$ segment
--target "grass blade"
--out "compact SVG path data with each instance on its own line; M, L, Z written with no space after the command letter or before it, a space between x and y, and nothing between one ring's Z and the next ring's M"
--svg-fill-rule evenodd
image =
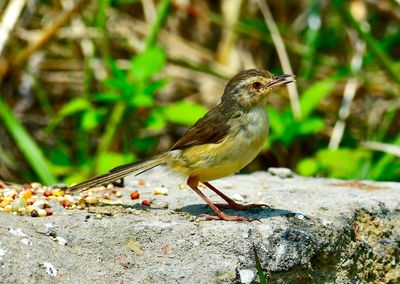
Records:
M24 127L18 120L14 115L1 96L0 97L0 119L2 119L7 129L13 138L16 143L18 147L25 157L34 171L38 176L43 183L47 184L51 184L56 183L56 179L51 172L47 162L43 154L38 146Z
M257 273L259 277L259 283L262 284L266 284L266 277L263 271L261 264L256 247L254 243L253 244L253 249L255 257L256 266L257 270Z

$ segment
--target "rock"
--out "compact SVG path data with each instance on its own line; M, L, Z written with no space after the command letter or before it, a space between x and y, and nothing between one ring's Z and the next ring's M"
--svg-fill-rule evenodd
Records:
M239 272L240 282L244 284L248 284L253 283L253 282L255 278L255 274L252 270L248 269L241 269L243 270L239 270Z
M273 174L271 175L277 176L281 178L289 178L293 177L293 173L290 169L286 168L284 168L280 167L280 168L275 167L272 167L268 168L268 173Z
M124 206L93 204L89 210L66 210L62 208L54 208L54 215L43 218L33 218L0 212L0 283L28 283L33 280L39 283L155 283L247 283L258 282L253 246L255 246L269 283L400 283L400 262L398 256L400 249L400 184L386 182L378 183L366 181L356 182L294 176L288 179L261 172L248 175L239 175L221 180L233 186L221 190L229 196L238 193L246 198L246 203L256 203L263 199L273 209L253 209L247 212L224 211L229 214L236 214L261 220L247 223L214 221L202 221L201 214L213 214L200 198L190 190L182 190L183 180L160 167L141 175L149 186L140 187L141 199L152 199L154 187L163 185L170 190L166 196L156 196L155 204L160 201L168 203L168 208L142 207L139 200L131 200L129 194L123 194ZM65 247L42 232L50 222L52 231L56 228L56 237L61 236L69 242ZM131 182L138 177L126 178L126 193L134 191L137 186ZM217 202L222 201L206 188L201 188L203 192ZM20 240L28 235L33 245L24 245Z

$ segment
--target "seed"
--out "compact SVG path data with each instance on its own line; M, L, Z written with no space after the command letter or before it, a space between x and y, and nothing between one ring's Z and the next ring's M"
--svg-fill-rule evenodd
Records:
M95 196L89 196L85 198L85 201L89 204L94 204L99 202L98 198Z
M12 212L12 208L11 205L6 205L4 208L4 212L11 213Z
M143 179L139 179L138 182L139 185L141 186L145 186L145 180Z
M38 217L39 216L38 211L39 210L33 209L31 212L31 216L34 217Z
M33 207L34 206L38 208L44 208L46 207L46 203L48 203L44 200L40 199L36 201L33 203Z
M140 203L144 206L150 206L151 205L150 201L146 200L144 200Z
M27 205L26 204L23 200L24 199L18 198L16 198L11 204L12 211L15 212L19 210L17 209L23 208Z
M26 208L28 212L29 213L30 213L35 210L36 212L39 208L32 205L30 205L26 207Z
M16 211L20 214L23 215L27 212L27 209L25 208L20 208Z
M29 190L25 191L23 191L20 195L22 199L26 202L28 202L26 201L32 197L32 192Z
M32 184L31 182L31 187L34 189L38 189L42 187L42 185L40 183L34 182Z
M44 196L48 197L54 194L49 190L45 190L43 194Z
M139 192L135 191L136 192L131 192L130 197L132 200L139 199L140 195Z
M39 217L43 217L47 216L47 213L45 209L38 209L37 212Z
M164 187L155 187L153 191L155 195L168 195L168 189Z
M50 216L53 215L53 209L51 208L47 208L45 209L46 213L46 216Z
M64 196L64 191L63 191L59 189L55 189L53 192L53 195L60 197L58 196Z
M12 199L6 198L8 199L4 199L4 200L0 202L0 207L4 207L12 203L13 201Z
M64 206L62 207L66 208L71 206L71 203L67 200L63 200L60 202L61 206Z
M25 183L27 184L23 184L23 188L28 189L32 189L32 188L31 184Z

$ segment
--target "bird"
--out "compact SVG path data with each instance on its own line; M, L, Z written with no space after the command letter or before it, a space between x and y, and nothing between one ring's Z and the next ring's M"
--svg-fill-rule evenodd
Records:
M247 69L238 73L228 82L218 103L184 133L182 137L166 152L141 161L119 166L104 174L100 175L68 188L69 192L77 192L86 190L97 186L106 185L121 179L130 174L138 175L144 172L164 164L179 174L187 177L187 185L207 203L210 208L214 211L215 215L206 215L206 220L243 221L253 221L253 219L242 216L229 215L220 209L247 210L263 206L259 204L242 205L236 202L212 185L210 181L235 174L251 162L261 150L269 131L269 122L266 108L269 94L272 89L295 81L295 76L290 74L275 76L268 71L261 69ZM221 204L214 204L199 188L200 182L221 197L227 203Z

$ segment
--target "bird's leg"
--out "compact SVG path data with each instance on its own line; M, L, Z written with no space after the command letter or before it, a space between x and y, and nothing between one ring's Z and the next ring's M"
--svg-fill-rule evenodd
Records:
M206 220L216 220L235 221L253 221L253 219L248 218L240 216L231 216L224 213L208 198L198 189L198 185L199 181L197 178L193 177L189 177L187 181L187 185L203 199L210 207L216 214L218 216L212 216L208 215L206 216Z
M217 194L228 203L226 204L213 204L220 209L222 208L226 209L245 210L249 210L255 208L266 207L268 205L260 204L252 204L244 205L236 203L233 199L230 198L212 185L208 182L201 182Z

